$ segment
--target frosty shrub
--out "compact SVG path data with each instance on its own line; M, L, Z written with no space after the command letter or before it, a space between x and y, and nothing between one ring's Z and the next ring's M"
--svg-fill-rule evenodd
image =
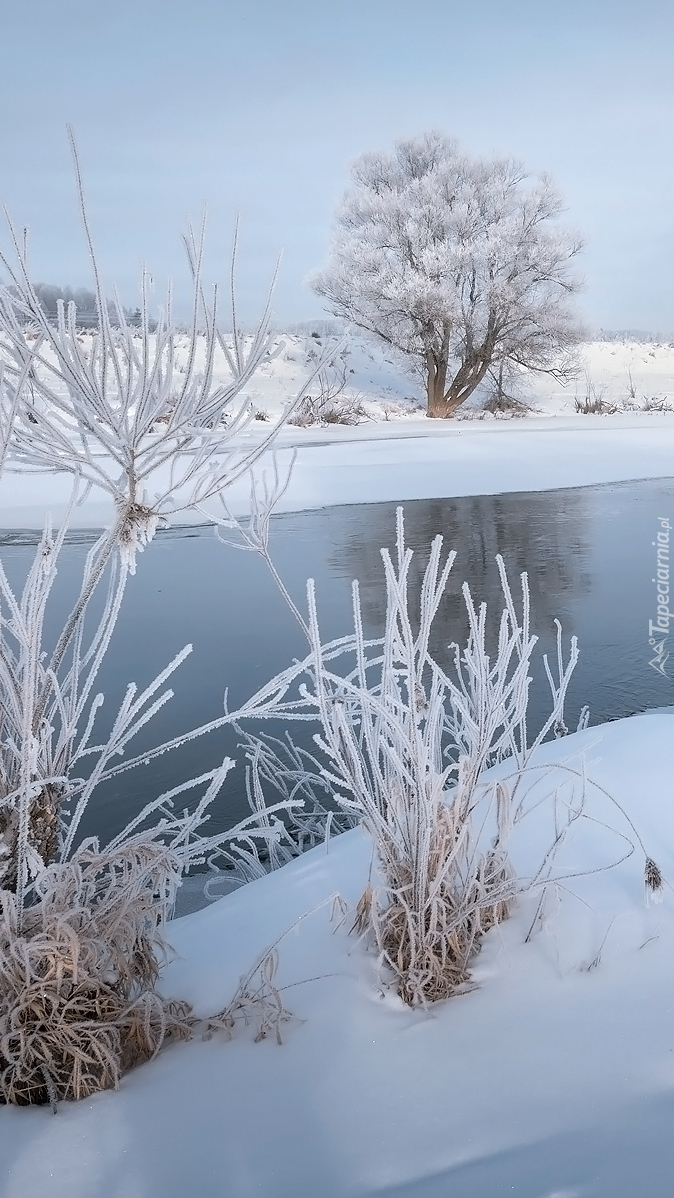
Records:
M532 407L515 393L520 382L520 373L512 364L501 361L497 368L489 371L488 376L490 384L489 393L481 410L496 415L503 415L513 417L523 417L532 412Z
M0 288L0 464L10 470L69 473L73 478L71 506L57 531L48 522L21 594L15 593L0 565L0 1101L26 1103L76 1098L117 1083L125 1068L156 1053L167 1036L189 1034L193 1021L186 1006L165 1002L155 988L163 952L162 931L183 872L210 859L238 866L242 877L252 877L284 833L278 812L291 812L300 801L286 798L218 836L203 835L210 806L220 795L232 761L153 799L113 841L81 840L80 827L85 810L100 784L188 740L282 701L273 683L253 704L135 757L128 753L136 736L173 695L166 683L191 649L188 644L142 693L131 683L108 732L99 736L102 696L94 689L138 554L174 511L206 502L252 466L273 441L287 411L254 446L238 437L255 415L242 389L271 351L269 300L254 338L245 342L238 329L234 296L235 243L231 276L231 337L225 338L217 325L217 290L208 304L202 282L203 234L185 239L193 278L192 323L181 339L172 320L170 295L155 327L149 316L149 276L143 277L139 328L129 323L119 301L113 326L92 241L75 153L81 210L95 283L98 329L81 337L74 303L58 302L56 321L51 322L30 279L25 241L8 225L15 258L0 256L10 284ZM78 594L52 646L44 638L45 619L72 511L94 486L113 499L115 519L88 552ZM212 1025L227 1028L256 1002L267 1028L286 1015L274 997L272 962L262 961L259 976ZM190 805L180 816L173 807L179 798Z
M591 414L612 415L619 411L619 406L611 402L605 398L605 388L597 388L588 374L586 377L585 396L577 396L575 400L575 409L578 414Z
M77 624L70 653L58 676L51 677L50 697L33 735L30 718L47 682L40 637L45 583L55 568L54 546L49 529L42 541L21 602L16 601L2 575L2 596L10 613L2 618L0 690L2 724L0 817L3 877L0 892L0 1102L32 1103L82 1097L98 1089L117 1085L123 1071L158 1051L167 1036L188 1036L194 1023L187 1006L164 1001L155 988L165 947L162 932L183 874L210 859L237 866L244 881L261 872L259 848L267 859L286 832L277 815L297 806L291 799L251 815L229 831L208 837L201 832L211 805L220 795L232 761L153 799L114 840L101 845L97 838L77 842L81 818L100 784L139 763L125 753L136 735L172 695L163 685L187 654L184 650L140 695L131 684L107 738L95 744L93 733L102 695L90 699L91 685L115 615L114 585L92 645L82 648L82 621ZM251 1017L254 994L265 1027L277 1009L264 967L260 981L244 1001L239 995L236 1010ZM208 726L142 754L142 762L208 730ZM238 1016L229 1009L210 1022L228 1031ZM191 791L197 798L182 815L175 812L175 801L189 799ZM214 722L216 726L252 713L250 706Z
M376 847L376 875L359 902L356 927L373 935L383 967L393 973L400 996L410 1005L445 998L467 981L469 963L487 929L506 916L519 888L508 855L513 796L506 783L485 787L481 777L488 766L511 755L522 773L532 752L552 729L562 730L565 692L578 656L574 638L569 661L555 684L550 673L553 711L531 747L526 740L526 722L531 656L536 640L529 630L529 600L526 576L522 576L522 617L517 616L502 560L498 559L505 604L499 625L497 658L492 662L486 649L487 615L484 603L477 609L466 584L463 589L470 631L464 652L454 647L454 678L450 678L429 651L431 631L455 557L454 551L442 560L442 537L435 538L422 583L418 613L410 613L408 583L412 552L405 545L402 507L398 510L396 560L382 549L386 592L386 623L382 640L365 640L358 584L353 582L353 634L326 644L322 643L312 579L308 584L308 618L306 622L283 589L310 642L310 655L275 680L282 702L275 707L277 715L298 719L318 718L321 732L314 738L322 760L300 752L289 737L286 745L250 736L247 744L253 808L263 808L265 788L289 799L301 791L306 807L295 813L295 829L305 829L306 810L310 811L309 844L333 818L319 792L353 822L363 822ZM242 532L246 548L256 549L268 562L268 502L252 506L253 520ZM335 668L347 656L354 664L346 673ZM299 682L299 698L293 699L291 687ZM279 482L266 498L283 489Z
M311 815L310 843L317 842L321 821L329 834L333 805L354 822L361 822L374 841L372 877L357 907L355 928L373 938L383 970L408 1005L422 1004L451 996L469 980L470 963L488 929L505 918L520 893L557 885L552 865L571 828L583 817L589 781L565 762L556 769L568 782L568 794L558 784L528 799L542 774L531 758L548 735L565 736L564 703L579 651L574 637L566 664L558 621L556 677L546 657L542 658L551 693L550 713L532 742L528 736L527 715L532 654L538 638L531 634L528 582L522 574L520 611L516 607L501 557L497 558L504 604L494 635L495 653L489 656L487 605L476 605L466 583L462 588L469 628L465 647L451 646L451 670L444 668L429 650L431 631L454 561L454 552L443 558L441 537L435 538L423 578L418 609L411 611L409 579L412 552L405 546L403 512L398 509L396 558L382 549L386 595L386 618L383 639L365 640L358 584L353 584L353 635L322 643L312 580L308 581L308 621L294 608L310 642L310 655L275 680L282 702L275 706L277 715L297 719L319 718L320 732L315 736L318 758L295 750L290 767L278 745L251 736L247 748L258 805L265 787L289 798L301 791ZM511 837L529 810L545 804L551 844L533 878L518 878L511 862ZM634 840L617 833L628 856L638 842L646 855L646 891L657 897L659 870L653 869L636 830L629 824ZM244 530L249 546L268 556L267 538L258 526ZM303 827L305 812L294 812L295 829ZM500 762L508 765L495 775L487 771ZM587 723L585 709L578 728Z
M136 832L132 827L101 849L96 838L84 842L67 858L38 872L27 906L20 895L4 889L0 895L0 1101L23 1105L81 1098L101 1089L117 1087L124 1071L156 1054L167 1038L189 1038L200 1021L193 1017L188 1004L165 1000L155 988L167 950L162 931L184 871L207 852L241 838L250 842L257 834L270 843L277 838L269 815L261 833L250 819L225 835L206 840L197 833L230 764L212 774L210 787L190 817L174 817L165 795L161 807L166 816L149 831ZM287 1017L272 983L276 957L264 957L230 1004L208 1020L205 1030L231 1030L238 1018L259 1019L262 1036ZM253 973L260 971L256 987Z
M158 914L180 881L180 860L167 848L144 835L129 839L123 847L101 851L91 844L80 847L66 864L50 866L39 878L36 901L21 915L16 895L4 890L0 920L0 1095L5 1102L25 1104L80 1098L98 1090L118 1085L122 1070L155 1054L167 1035L189 1035L187 1006L163 1001L154 988L159 972Z
M112 326L85 207L78 158L74 154L80 206L94 276L98 318L98 331L84 340L78 335L76 306L58 301L56 323L49 320L29 275L26 241L8 224L15 258L0 254L10 284L0 288L0 453L7 469L71 473L73 477L72 505L82 502L93 486L112 498L116 517L89 553L78 595L52 650L45 654L43 631L45 614L68 524L69 512L57 534L47 527L21 598L15 597L0 570L1 638L0 721L4 751L0 804L0 871L16 874L17 795L40 779L28 809L28 840L45 865L55 858L58 813L74 762L91 751L86 713L93 699L92 721L101 700L93 697L93 687L115 625L129 575L135 572L137 555L176 510L206 503L249 469L269 447L293 404L255 445L238 437L255 415L242 389L271 352L269 298L254 338L244 344L237 321L234 286L236 238L232 257L230 311L233 332L228 341L217 325L217 288L209 307L203 288L204 230L185 239L193 278L192 321L186 338L177 336L170 293L154 333L150 334L149 277L143 274L140 328L129 324L118 302L116 328ZM97 628L86 635L86 620L93 594L107 577L107 602ZM219 382L214 370L218 351L222 368ZM76 750L77 728L88 729ZM325 359L317 361L316 372L325 369ZM123 751L123 738L113 752Z
M442 558L442 538L435 539L423 578L419 610L413 623L408 604L408 577L412 554L405 546L402 511L398 512L396 561L383 549L387 607L384 639L376 654L366 648L357 585L353 594L355 670L344 679L333 674L323 660L315 602L310 592L310 625L314 652L315 696L321 719L321 746L328 759L335 798L344 807L357 810L376 845L381 882L369 885L358 906L358 928L372 931L383 965L393 972L401 998L411 1004L446 998L468 980L468 966L485 931L506 916L518 889L507 851L512 819L506 787L482 793L481 777L486 766L512 753L514 740L524 727L528 697L530 658L536 639L530 635L526 577L522 579L523 618L518 622L502 562L498 561L506 604L500 623L497 656L492 663L486 648L486 606L476 608L467 585L462 588L471 631L463 654L455 647L453 680L442 670L429 651L430 633L456 554ZM543 734L558 720L577 653L574 641L570 662L554 695L554 711Z
M338 424L351 426L356 425L367 416L359 396L348 393L348 360L345 351L339 352L340 343L336 343L333 360L326 364L317 372L311 392L307 391L298 404L289 418L289 423L299 427Z

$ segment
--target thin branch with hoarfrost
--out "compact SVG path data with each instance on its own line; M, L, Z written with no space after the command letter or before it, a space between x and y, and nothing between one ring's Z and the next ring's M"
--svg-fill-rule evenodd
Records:
M255 415L245 389L257 369L274 354L269 293L260 322L248 343L240 334L232 290L233 349L218 326L218 290L208 302L203 284L205 225L185 239L193 282L190 325L184 338L175 326L170 288L153 331L150 313L151 278L145 269L141 281L140 328L131 325L117 300L113 327L87 214L78 156L72 141L80 207L95 284L98 328L91 336L79 335L75 305L59 301L57 324L51 323L30 280L26 241L7 218L13 256L0 255L10 283L0 288L1 430L12 428L7 461L11 469L70 472L110 496L117 512L116 538L133 572L136 554L152 537L158 524L175 512L207 502L250 469L270 448L287 418L335 351L329 350L265 436L252 442L241 439ZM234 273L237 233L232 261Z

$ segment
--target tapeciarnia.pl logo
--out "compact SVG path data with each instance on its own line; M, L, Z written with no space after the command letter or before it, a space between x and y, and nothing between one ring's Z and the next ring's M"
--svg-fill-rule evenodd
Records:
M663 676L667 677L665 666L669 656L665 643L669 634L669 622L674 616L669 607L670 595L669 579L670 575L670 540L671 526L668 517L658 517L660 527L657 534L657 540L652 543L656 550L656 577L652 579L657 588L657 616L655 621L649 620L649 645L655 654L648 664Z

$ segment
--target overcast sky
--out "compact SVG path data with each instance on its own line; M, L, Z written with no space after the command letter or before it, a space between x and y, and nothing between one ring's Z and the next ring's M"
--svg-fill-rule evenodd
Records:
M108 285L116 282L126 303L135 302L140 263L147 260L159 286L170 276L184 295L187 282L180 239L189 217L197 218L205 201L209 212L209 276L224 278L235 212L242 215L240 286L243 319L252 320L279 250L285 254L274 309L278 325L320 316L323 308L302 280L326 258L332 210L348 182L349 163L362 151L389 147L396 138L435 128L454 136L473 154L507 153L553 175L567 203L566 220L586 237L584 313L596 327L674 330L674 5L671 0L462 0L113 0L3 0L1 24L3 51L0 78L0 195L16 222L30 226L33 278L76 286L90 282L77 215L65 125L74 124L84 168L90 213Z

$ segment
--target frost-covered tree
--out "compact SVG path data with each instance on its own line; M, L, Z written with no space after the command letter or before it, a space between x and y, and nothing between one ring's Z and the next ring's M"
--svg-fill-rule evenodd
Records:
M436 132L396 144L394 154L368 153L354 163L354 188L346 194L336 215L332 250L327 268L311 277L312 289L328 300L331 310L395 348L413 362L426 380L429 417L450 417L484 379L489 369L503 361L555 374L568 368L568 352L582 333L569 299L580 287L571 265L582 245L577 237L555 223L562 207L559 194L545 175L532 181L520 163L507 157L475 161L460 152L455 142Z

